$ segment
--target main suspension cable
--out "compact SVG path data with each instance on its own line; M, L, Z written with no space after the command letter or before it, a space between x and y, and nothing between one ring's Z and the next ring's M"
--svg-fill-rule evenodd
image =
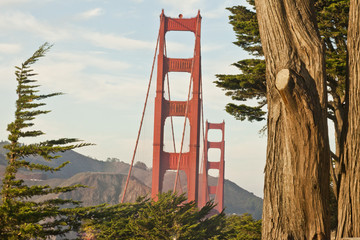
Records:
M128 185L132 169L134 162L135 157L140 136L144 118L145 113L149 95L154 68L155 63L156 59L156 55L158 47L160 34L160 29L159 31L156 44L155 52L153 60L151 72L149 81L147 91L146 97L143 110L139 128L136 142L135 147L132 158L129 170L127 177L125 186L124 188L122 197L121 202L122 204L124 201L124 200Z

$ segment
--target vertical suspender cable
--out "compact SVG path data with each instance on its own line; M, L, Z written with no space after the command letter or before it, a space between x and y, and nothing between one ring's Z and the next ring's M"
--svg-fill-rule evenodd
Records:
M193 71L195 58L196 52L196 40L198 32L199 20L199 18L197 18L197 22L195 34L195 44L193 58L192 62L190 80L188 94L185 112L184 126L183 127L182 137L179 155L178 159L177 166L175 181L173 191L174 194L176 192L177 180L179 175L180 165L182 153L184 138L186 126L187 119L188 115L188 111L190 98L191 89L193 78Z
M125 202L124 201L125 196L129 181L133 165L136 153L139 140L143 123L145 113L148 99L149 93L151 86L152 77L155 63L156 59L156 55L159 42L160 32L160 30L157 39L157 40L153 62L150 77L145 101L139 128L136 142L135 147L132 158L129 170L127 177L125 186L123 192L121 203Z

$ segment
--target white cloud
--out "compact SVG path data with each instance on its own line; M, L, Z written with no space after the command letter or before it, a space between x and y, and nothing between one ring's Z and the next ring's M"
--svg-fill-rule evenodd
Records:
M18 53L22 48L20 44L14 44L4 43L0 43L0 53L11 54Z
M94 8L96 9L92 9L84 12L80 14L79 15L80 18L84 19L88 19L99 16L103 14L104 14L105 11L101 8Z
M18 12L9 12L4 14L0 14L0 30L4 32L19 31L26 31L42 37L44 40L57 43L62 40L66 40L75 39L89 41L94 45L108 49L120 50L129 49L131 50L136 49L152 49L156 46L154 42L138 40L125 37L115 34L108 33L104 34L99 32L90 31L86 29L78 29L71 27L56 26L40 21L30 14L16 11Z
M4 14L0 14L0 27L1 31L9 32L18 30L23 31L30 32L39 35L47 40L52 41L70 38L71 34L67 30L54 26L49 25L37 20L33 15L21 12L15 11L17 12L8 12Z
M104 34L97 32L92 32L88 31L83 33L83 37L93 43L94 45L108 49L122 50L137 49L153 49L155 45L153 42L144 41L140 40L132 39L117 35L113 34Z
M46 61L41 62L37 65L36 72L41 73L38 78L44 88L53 91L59 91L67 93L81 102L100 102L104 104L111 104L114 102L126 102L128 98L134 98L142 94L143 89L139 85L139 77L134 76L122 75L123 70L131 67L130 64L119 61L108 59L104 55L97 53L53 53L48 56ZM111 107L119 108L128 107L123 105Z

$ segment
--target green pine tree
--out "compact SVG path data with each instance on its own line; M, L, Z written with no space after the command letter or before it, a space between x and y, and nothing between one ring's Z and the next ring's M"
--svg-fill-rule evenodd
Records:
M78 143L80 140L73 138L64 138L36 143L22 144L20 141L26 138L33 138L45 134L40 130L34 130L32 121L40 115L49 113L51 111L38 109L46 104L42 100L62 94L60 93L53 93L45 95L39 94L37 80L32 79L37 75L30 66L37 62L52 47L46 42L28 59L20 67L16 67L17 93L15 116L15 120L9 124L7 129L9 133L8 139L10 143L4 147L8 150L7 156L8 164L6 168L5 175L2 182L0 213L0 239L44 239L50 236L58 235L62 235L77 228L80 224L79 213L82 209L75 207L80 203L72 200L66 200L58 198L41 201L36 201L32 200L33 197L68 192L82 186L78 185L74 186L52 188L47 185L43 186L39 185L30 186L26 185L22 179L18 179L16 175L19 169L47 171L53 172L58 171L70 162L66 162L57 167L50 167L46 165L30 162L27 157L35 156L39 156L48 161L54 160L60 157L57 153L89 145L88 143Z
M349 10L349 0L315 0L315 8L320 36L323 39L326 50L325 58L326 62L326 79L328 94L328 119L334 124L335 148L335 152L330 153L332 157L331 180L333 189L332 193L335 197L333 205L336 209L336 201L338 197L341 178L341 171L340 160L342 157L344 145L344 138L347 126L345 124L347 116L347 103L346 99L347 95L346 83L347 79L347 37ZM225 74L216 74L218 80L214 82L216 86L225 91L225 95L230 96L232 100L242 102L240 105L233 102L227 104L225 108L227 112L239 120L258 121L266 120L266 112L265 107L267 103L266 94L266 78L265 74L266 70L265 60L263 60L263 54L256 13L254 0L247 0L252 9L242 6L234 6L226 9L230 11L229 22L233 27L236 37L234 44L242 48L255 58L242 60L232 64L238 68L240 73L235 75ZM336 226L336 217L332 217L332 226Z
M92 236L98 240L102 239L106 240L115 239L152 239L156 240L167 239L171 240L178 239L190 240L211 239L226 239L227 231L224 231L226 218L224 213L216 214L210 217L208 216L214 207L214 203L208 202L203 208L198 209L195 202L187 202L187 198L183 195L172 194L169 192L160 194L156 202L149 199L141 198L135 203L118 204L113 206L96 209L88 215L88 219L83 226L83 234L84 238Z

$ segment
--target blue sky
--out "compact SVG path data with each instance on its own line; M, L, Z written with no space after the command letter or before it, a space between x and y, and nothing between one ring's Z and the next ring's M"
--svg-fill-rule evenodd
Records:
M221 1L215 0L152 0L121 0L117 1L83 0L0 0L0 99L1 103L0 108L0 140L7 140L6 125L13 120L16 84L14 74L14 66L19 65L35 51L42 43L49 42L54 45L50 52L33 67L39 74L38 78L43 93L62 91L65 95L47 100L47 108L53 111L49 114L39 117L36 121L36 127L46 132L44 139L50 139L62 137L77 137L97 145L79 150L82 154L103 160L109 157L115 157L125 162L130 162L135 142L151 68L159 25L159 16L163 8L167 16L176 17L181 13L185 17L195 17L199 8L202 16L201 40L202 48L202 72L205 118L212 122L225 121L225 156L226 162L225 177L257 195L262 197L263 179L263 171L265 163L266 137L261 137L258 133L265 123L251 123L237 121L223 110L229 100L221 89L215 87L215 73L237 73L237 69L230 64L247 57L246 53L232 43L236 39L228 20L229 13L225 8L244 3L246 1L230 0ZM152 153L153 98L155 90L153 85L136 160L141 160L151 167ZM166 37L169 57L192 57L194 34L171 32ZM186 100L188 77L181 74L170 74L172 100ZM177 142L180 143L183 120L176 118L177 130ZM210 140L218 141L219 134L215 133ZM214 161L219 153L214 152Z

